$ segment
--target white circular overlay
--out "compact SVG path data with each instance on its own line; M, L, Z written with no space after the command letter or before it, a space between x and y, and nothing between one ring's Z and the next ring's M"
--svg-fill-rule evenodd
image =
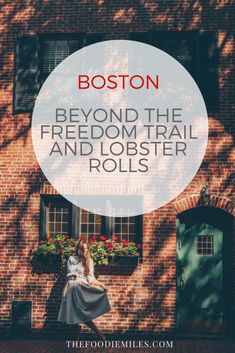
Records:
M198 87L191 75L178 61L163 51L150 45L128 40L112 40L94 44L79 50L69 56L54 69L43 84L36 101L32 119L32 134L34 150L39 164L47 179L61 195L74 204L91 212L107 216L120 217L135 216L158 209L179 195L187 186L198 171L206 150L208 134L208 121L205 103Z

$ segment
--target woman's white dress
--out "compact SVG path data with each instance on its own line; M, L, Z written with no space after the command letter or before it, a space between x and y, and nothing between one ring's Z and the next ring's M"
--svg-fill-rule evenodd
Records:
M90 267L88 276L84 276L84 269L78 257L74 255L75 256L70 256L67 262L67 283L66 283L62 293L62 298L59 312L57 320L69 324L80 324L96 318L110 311L111 309L107 294L104 290L91 285L90 282L94 280L94 264L93 259L90 259ZM76 276L75 281L71 276Z

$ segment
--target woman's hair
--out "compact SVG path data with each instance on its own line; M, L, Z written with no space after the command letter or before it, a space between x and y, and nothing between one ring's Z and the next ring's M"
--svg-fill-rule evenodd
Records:
M76 248L76 254L78 255L79 261L81 261L84 268L84 274L86 277L89 273L90 261L90 254L89 245L87 241L85 240L80 240ZM88 249L86 257L84 254L84 244L86 244Z

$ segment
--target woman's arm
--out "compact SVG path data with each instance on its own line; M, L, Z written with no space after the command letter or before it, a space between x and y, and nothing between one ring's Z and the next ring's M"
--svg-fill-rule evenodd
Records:
M75 271L76 269L76 264L73 257L71 256L70 256L67 262L67 279L71 278L73 278L71 277L76 278L77 275Z
M91 285L100 287L106 291L108 291L107 287L102 284L101 282L96 279L91 282L93 283L90 283Z
M89 275L87 276L89 284L91 284L91 285L100 287L106 291L107 291L107 288L99 281L95 278L94 273L94 262L92 258L91 257L90 262Z

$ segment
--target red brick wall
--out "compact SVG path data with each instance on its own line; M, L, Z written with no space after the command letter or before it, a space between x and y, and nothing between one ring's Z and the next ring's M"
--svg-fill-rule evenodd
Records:
M204 162L193 180L183 193L175 200L164 207L144 217L143 238L143 262L130 274L121 273L117 275L100 271L100 279L107 284L113 308L111 312L96 320L106 332L134 330L152 331L175 330L176 264L176 248L175 221L177 212L191 207L196 204L201 187L206 184L208 177L212 196L224 201L216 207L222 207L233 214L234 188L234 163L235 155L233 143L234 133L234 40L231 29L232 17L235 11L235 6L227 1L212 2L192 1L112 1L98 0L64 1L15 1L2 1L0 18L1 42L1 71L0 94L1 99L0 176L0 206L1 210L0 227L1 270L0 275L1 287L0 326L2 330L9 330L11 323L11 300L32 300L33 328L65 328L56 322L64 280L63 276L56 277L47 274L39 275L31 274L31 252L37 246L39 235L38 230L40 193L45 191L46 180L41 173L33 152L32 146L29 114L12 115L13 78L14 51L17 34L28 34L62 32L102 32L106 34L106 39L126 39L129 31L168 30L216 30L219 35L220 64L219 69L220 97L221 102L219 112L210 115L210 138ZM52 191L48 186L47 193Z

